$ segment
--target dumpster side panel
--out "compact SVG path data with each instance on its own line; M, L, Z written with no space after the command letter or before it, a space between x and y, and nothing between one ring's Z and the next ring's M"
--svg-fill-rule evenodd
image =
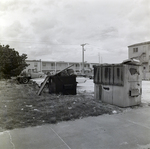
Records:
M114 80L114 84L112 85L117 86L123 86L124 84L124 66L120 65L122 66L114 66L114 70L113 74Z
M113 86L111 85L102 85L102 89L101 98L102 101L110 104L113 104L113 93L112 95L113 90Z
M53 86L55 87L54 92L54 93L58 94L60 93L64 95L75 95L76 93L76 76L72 75L74 76L55 76L51 77L51 83L49 84L50 88L49 86L50 90Z
M76 76L69 76L68 78L67 76L65 83L63 85L63 94L66 95L76 95Z
M102 74L101 69L101 67L99 66L95 67L94 68L94 83L99 84L101 83Z
M113 94L113 105L118 105L116 106L124 107L124 100L126 100L126 97L124 96L126 91L124 90L126 90L125 85L125 77L126 77L125 73L126 75L125 66L123 65L119 66L114 66L114 79Z
M128 98L126 99L129 99L125 101L124 105L129 106L139 105L141 103L142 85L142 73L141 66L128 65L127 68L127 72L128 80L126 80L127 82L127 90Z
M101 80L102 84L108 85L112 85L113 83L113 67L111 66L104 66L101 68L102 72L102 82Z
M102 90L102 85L100 84L94 84L94 99L97 100L101 100Z
M141 90L140 86L136 85L141 82L134 82L130 83L128 95L128 101L127 99L124 105L129 106L139 105L141 102Z
M125 87L123 86L113 86L113 105L118 105L116 106L124 107L124 100L126 100L126 97L124 95L125 91Z
M139 66L129 65L125 65L124 70L124 86L121 87L113 86L113 104L122 107L126 107L138 105L141 103L141 67ZM135 72L139 72L140 73L135 73ZM136 67L136 71L135 69ZM131 71L133 72L130 72Z

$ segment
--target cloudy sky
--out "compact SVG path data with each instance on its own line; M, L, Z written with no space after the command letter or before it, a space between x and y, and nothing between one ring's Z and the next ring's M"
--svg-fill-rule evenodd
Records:
M26 53L29 59L56 61L69 61L82 62L82 49L81 44L88 43L85 47L84 57L87 62L119 63L128 58L128 46L140 42L150 41L150 0L0 0L0 44L4 45L9 44L11 48L13 48L21 53Z

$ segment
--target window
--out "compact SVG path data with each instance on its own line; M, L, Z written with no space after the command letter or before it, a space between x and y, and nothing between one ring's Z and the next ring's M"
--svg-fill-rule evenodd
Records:
M36 63L34 63L34 67L37 67L38 64Z
M37 68L35 68L33 72L37 72Z
M42 66L46 66L46 62L45 64L43 61Z
M36 72L36 69L32 69L32 72Z
M134 52L138 52L138 48L133 48L133 52L136 53Z
M55 69L55 63L51 63L51 69Z
M75 64L76 67L79 67L79 64Z
M51 62L51 66L54 66L56 64L52 63Z

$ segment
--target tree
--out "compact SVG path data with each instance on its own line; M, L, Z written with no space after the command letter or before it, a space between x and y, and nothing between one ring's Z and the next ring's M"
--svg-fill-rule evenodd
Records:
M0 78L10 78L10 77L19 75L22 71L23 70L29 65L27 63L26 65L25 59L27 59L27 55L25 54L19 55L19 52L14 50L15 49L10 48L9 45L4 46L0 45Z

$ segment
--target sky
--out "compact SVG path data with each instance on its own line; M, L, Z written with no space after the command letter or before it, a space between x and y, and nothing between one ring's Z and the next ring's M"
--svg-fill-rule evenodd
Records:
M134 44L142 42L150 41L150 0L0 0L0 45L8 45L18 51L20 55L24 53L27 54L29 60L55 61L78 62L82 62L82 48L81 44L86 44L84 47L84 61L91 63L119 63L128 58L128 46Z

